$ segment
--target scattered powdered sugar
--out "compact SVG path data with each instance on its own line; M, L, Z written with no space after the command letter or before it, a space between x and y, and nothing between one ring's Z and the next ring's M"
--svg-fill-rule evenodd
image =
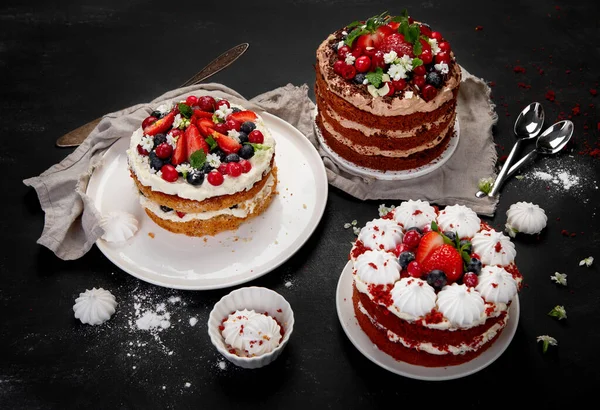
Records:
M189 319L189 322L190 326L195 326L197 324L198 320L197 318L193 317Z
M287 281L285 284L285 287L288 288L292 287L293 283L291 281Z
M224 361L220 361L217 363L217 367L221 370L226 370L227 366L226 362Z

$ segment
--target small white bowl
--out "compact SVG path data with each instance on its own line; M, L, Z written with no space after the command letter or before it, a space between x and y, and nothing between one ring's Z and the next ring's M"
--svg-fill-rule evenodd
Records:
M281 354L293 331L294 317L291 306L280 294L267 288L251 286L237 289L224 296L215 305L210 313L208 323L208 332L212 343L224 357L237 366L250 369L260 368L272 362ZM250 357L241 357L229 352L220 329L223 320L237 310L254 310L259 313L267 312L269 316L275 318L283 328L284 332L281 342L272 352L260 356Z

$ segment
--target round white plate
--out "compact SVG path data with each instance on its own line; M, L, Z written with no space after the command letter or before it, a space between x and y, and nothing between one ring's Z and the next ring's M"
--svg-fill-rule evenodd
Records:
M100 239L95 243L110 261L126 272L144 281L169 288L199 290L224 288L244 283L264 275L282 264L296 252L310 236L319 223L325 208L328 192L328 182L322 161L316 149L304 135L290 124L268 113L263 113L263 118L276 140L276 164L278 168L278 193L269 207L263 214L250 220L235 231L224 232L215 236L195 237L172 233L156 225L144 212L139 202L139 195L128 170L126 152L130 138L121 138L106 152L101 166L95 170L90 180L87 191L100 213L105 214L114 210L121 210L133 214L140 223L140 230L124 244L113 244Z
M356 176L367 177L382 180L406 180L416 178L427 174L441 167L454 153L458 145L460 133L460 129L458 117L455 119L454 132L449 141L447 146L440 156L429 163L413 169L397 171L383 171L360 166L354 164L335 153L326 143L320 130L315 122L313 123L314 129L321 147L340 168Z
M518 296L513 302L509 311L510 316L507 325L495 343L479 356L468 362L456 366L440 367L427 367L414 365L397 360L378 349L363 331L356 319L352 301L352 264L350 260L343 270L338 283L336 295L336 305L339 319L343 329L350 340L359 351L374 363L387 370L400 375L414 379L438 381L460 378L474 373L483 369L500 357L512 340L517 328L520 313Z

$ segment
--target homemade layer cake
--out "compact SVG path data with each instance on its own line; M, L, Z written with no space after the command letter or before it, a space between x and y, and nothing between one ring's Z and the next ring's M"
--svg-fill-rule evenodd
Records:
M409 200L380 218L370 221L361 230L349 256L353 266L353 304L356 317L362 329L379 349L398 360L417 365L432 367L457 365L472 360L493 345L507 324L510 305L517 296L523 279L514 262L516 251L509 237L483 223L471 209L461 205L448 206L441 211L427 202Z
M352 23L330 35L318 46L317 55L315 92L317 107L316 124L326 144L341 157L359 166L385 171L412 169L431 162L442 154L454 132L457 98L461 77L461 70L455 59L449 43L439 32L433 30L426 24L415 21L404 12L401 16L378 15L365 21Z
M160 226L172 232L195 236L214 235L223 231L236 229L245 221L266 211L276 193L277 179L277 169L275 163L275 141L261 117L253 111L247 110L224 99L216 99L210 96L189 96L186 100L163 104L156 108L133 134L127 151L130 174L139 190L141 204L150 218Z

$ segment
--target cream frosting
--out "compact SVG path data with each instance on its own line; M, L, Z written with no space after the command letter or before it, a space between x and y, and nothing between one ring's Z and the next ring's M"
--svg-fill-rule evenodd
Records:
M506 213L507 217L507 224L509 228L525 234L538 234L546 227L547 219L545 211L537 205L529 202L517 202L510 206Z
M223 327L222 334L227 345L235 350L236 354L243 357L251 357L260 356L271 352L278 347L282 338L281 332L281 328L275 319L265 314L258 313L253 310L239 310L229 315L227 319L223 323Z
M361 230L357 238L367 247L373 250L381 250L390 251L395 249L397 245L401 243L403 238L403 234L402 229L398 223L392 220L379 218L369 221Z
M391 292L393 303L393 307L404 313L416 318L428 314L436 305L436 296L435 291L426 281L416 278L408 277L403 278L396 282Z
M425 226L429 226L436 218L436 213L435 208L426 201L416 200L408 200L403 202L397 207L394 210L394 220L402 224L405 229L416 227L422 230Z
M501 267L497 266L484 266L479 275L478 284L475 289L484 297L486 301L496 303L503 303L508 304L517 293L517 283L511 274Z
M513 262L516 256L516 252L514 244L511 242L509 237L500 232L491 229L489 230L483 230L477 233L472 237L471 242L473 247L473 251L480 256L482 264L487 265L495 265L506 266Z
M437 303L439 311L454 325L460 327L467 327L479 322L482 315L485 309L485 302L481 296L474 288L470 288L463 284L454 283L445 287L437 294Z
M115 312L117 304L116 300L112 293L102 288L93 288L91 289L79 294L79 297L75 299L75 303L73 309L75 318L79 319L83 324L99 325L110 319Z
M393 254L386 252L369 250L358 256L355 262L354 267L357 277L363 284L388 285L394 284L400 277L400 266L397 259Z
M473 210L463 205L451 205L440 211L437 219L439 227L443 231L451 231L457 233L458 237L461 238L472 237L480 228L480 219Z
M123 211L118 210L112 211L102 216L99 222L99 224L104 231L104 234L100 237L108 242L113 242L117 243L124 242L135 235L139 228L139 224L137 220L133 215Z

